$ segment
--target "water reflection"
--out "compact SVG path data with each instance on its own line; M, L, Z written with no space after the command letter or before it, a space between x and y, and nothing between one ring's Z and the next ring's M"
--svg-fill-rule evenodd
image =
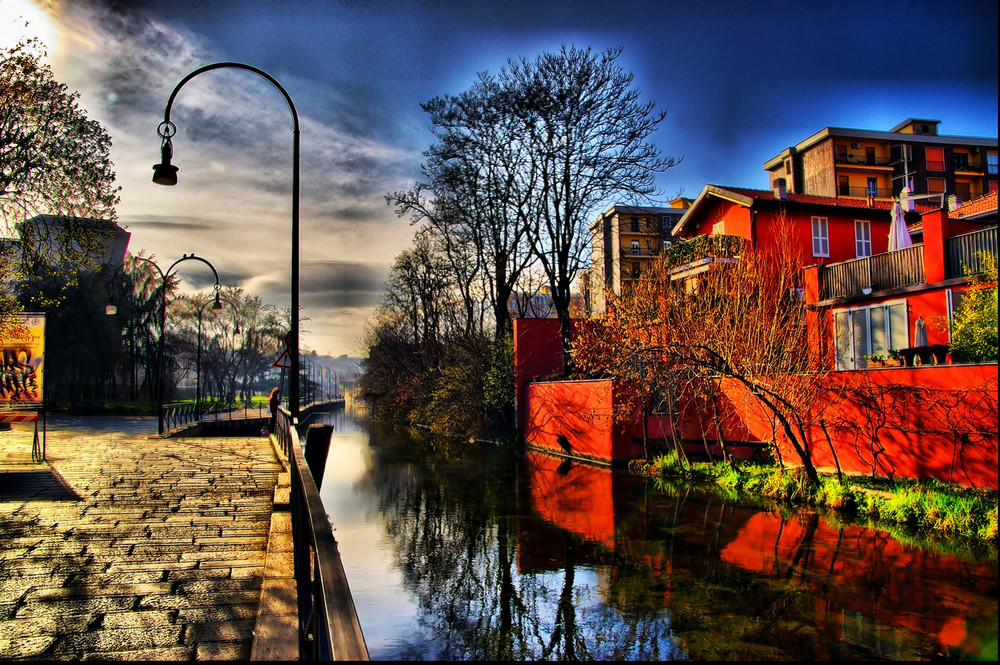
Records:
M966 658L997 653L997 580L995 558L975 561L905 545L876 530L832 524L812 513L783 514L684 489L669 495L624 472L576 464L532 452L518 459L499 450L423 444L385 434L367 434L342 413L331 416L336 431L321 492L332 520L372 659L508 660L549 659L869 659Z

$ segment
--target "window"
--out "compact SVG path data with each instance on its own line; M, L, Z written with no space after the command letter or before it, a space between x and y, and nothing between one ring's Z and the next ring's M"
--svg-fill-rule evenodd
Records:
M909 347L906 306L906 301L893 301L875 305L834 312L836 355L836 370L862 369L866 367L865 355L884 354L890 349L897 350Z
M662 243L662 248L663 250L667 250L672 245L672 241L668 240L663 240Z
M632 217L630 220L630 228L631 232L639 232L639 221L637 217Z
M640 275L640 264L634 261L631 265L631 275L633 279L638 279Z
M859 258L871 256L872 254L871 231L870 222L866 220L855 220L856 257Z
M900 146L901 150L901 159L907 161L912 161L912 146L908 144L903 144Z
M865 154L866 165L876 165L876 155L874 147L866 147L865 150L866 156Z
M878 197L878 179L874 177L867 177L867 184L866 195L870 197Z
M640 254L640 245L639 241L631 241L631 254L636 255Z
M927 192L930 194L939 194L945 192L945 178L929 177L927 179Z
M786 159L785 162L785 171L786 175L791 174L792 170L792 168L791 159Z
M711 235L725 235L725 221L720 221L712 225L712 230Z
M929 171L945 171L944 152L943 148L925 147L926 163L926 169Z
M961 309L963 300L965 296L965 292L952 289L947 290L947 304L948 324L949 342L951 342L954 331L954 321L957 314Z
M990 174L998 174L998 151L987 151L987 172Z
M845 175L839 175L838 178L838 194L841 196L849 196L850 194L849 177Z
M953 162L955 170L968 171L970 167L970 163L969 154L957 152L953 154Z
M823 217L812 217L812 235L813 257L829 257L829 245L828 222L827 218Z

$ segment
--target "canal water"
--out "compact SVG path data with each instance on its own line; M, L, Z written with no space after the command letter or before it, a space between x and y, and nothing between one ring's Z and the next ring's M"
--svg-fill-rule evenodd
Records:
M668 488L628 474L533 453L517 457L492 447L431 445L372 430L343 410L325 417L335 428L320 492L331 521L372 660L666 660L670 659L891 660L996 658L998 620L997 551L938 544L845 523L807 511L782 510L683 487Z

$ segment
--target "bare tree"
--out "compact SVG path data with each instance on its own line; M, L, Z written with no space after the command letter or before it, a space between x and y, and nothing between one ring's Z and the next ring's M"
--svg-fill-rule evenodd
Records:
M659 149L648 140L665 115L665 111L653 112L654 102L640 103L640 92L633 86L633 75L622 70L616 62L622 49L608 49L601 53L564 46L558 53L544 53L534 60L510 61L497 80L504 91L505 108L521 122L531 161L530 171L537 182L533 189L538 198L529 209L539 217L528 220L527 237L549 280L553 301L561 325L565 368L571 368L570 335L571 286L579 272L586 268L589 251L588 215L615 196L644 200L657 193L653 183L654 175L678 164L678 159L662 157Z
M684 255L683 247L673 254L669 251L640 278L636 287L612 299L613 314L593 324L576 344L578 369L623 378L641 387L640 394L688 395L692 399L707 390L706 383L724 380L743 389L727 391L737 411L771 417L797 455L811 482L819 480L810 455L809 426L822 415L818 397L826 393L826 370L810 371L808 336L804 304L789 296L801 285L802 269L786 224L776 229L776 241L764 249L745 247L736 261L716 265L687 287L671 278L671 255Z

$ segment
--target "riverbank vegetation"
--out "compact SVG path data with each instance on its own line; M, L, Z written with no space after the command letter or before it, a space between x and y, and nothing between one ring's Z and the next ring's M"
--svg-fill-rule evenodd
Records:
M649 460L634 460L628 467L633 473L669 482L673 480L711 485L724 492L735 492L763 497L788 505L805 505L833 511L843 519L872 523L889 528L902 527L945 537L960 537L996 545L998 541L998 495L996 491L956 487L932 480L917 481L912 479L846 475L839 481L835 475L819 474L817 483L810 482L804 473L771 464L685 461L674 451Z

